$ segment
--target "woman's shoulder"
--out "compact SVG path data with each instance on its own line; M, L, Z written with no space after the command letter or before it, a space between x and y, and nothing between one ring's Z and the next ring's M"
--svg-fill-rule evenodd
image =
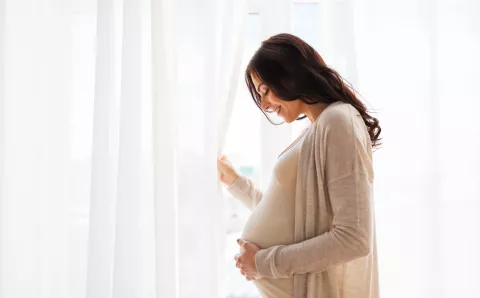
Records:
M355 118L361 117L357 110L350 104L343 102L338 101L331 104L321 113L315 124L315 126L323 131L331 129L331 128L349 126L355 121Z

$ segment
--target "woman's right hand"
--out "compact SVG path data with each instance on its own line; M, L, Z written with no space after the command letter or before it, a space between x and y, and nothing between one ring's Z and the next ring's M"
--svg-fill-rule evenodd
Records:
M220 181L227 185L232 185L235 181L239 176L239 175L236 171L231 163L227 158L227 157L222 155L217 161L217 168L220 174Z

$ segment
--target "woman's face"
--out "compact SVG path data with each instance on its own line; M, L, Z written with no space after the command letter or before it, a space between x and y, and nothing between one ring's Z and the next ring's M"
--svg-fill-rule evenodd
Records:
M290 123L296 120L302 113L302 103L300 100L288 101L284 101L279 98L271 91L269 87L264 84L261 80L254 75L251 75L252 80L256 89L258 93L261 97L261 108L266 112L270 112L274 111L277 115L283 118L286 123Z

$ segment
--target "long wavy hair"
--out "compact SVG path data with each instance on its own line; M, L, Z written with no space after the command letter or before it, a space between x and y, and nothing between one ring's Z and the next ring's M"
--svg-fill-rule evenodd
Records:
M361 102L352 86L345 81L336 71L326 65L324 61L317 51L301 39L293 35L282 33L271 37L263 42L250 61L245 72L246 83L254 101L270 122L274 124L261 108L261 97L256 90L251 76L254 75L263 81L276 96L285 101L293 101L298 99L307 104L325 103L329 104L340 101L350 104L359 112L368 130L373 148L378 148L380 144L380 138L381 128L378 120L370 114L365 105ZM296 120L305 118L304 114Z

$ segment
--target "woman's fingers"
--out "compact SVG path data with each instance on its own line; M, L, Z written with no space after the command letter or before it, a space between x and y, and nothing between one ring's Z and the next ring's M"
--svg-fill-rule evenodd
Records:
M249 248L249 244L250 244L247 240L241 239L237 239L237 242L242 248L247 249Z
M261 249L254 244L244 239L239 238L237 241L238 245L242 247L244 250L242 254L236 254L234 258L236 262L236 267L241 270L242 275L247 276L252 280L257 279L259 275L255 263L255 257L256 253Z
M247 252L247 249L251 249L251 250L255 251L256 246L248 241L243 239L237 239L237 243L241 246L246 249L244 253L242 254L238 254L234 255L235 265L239 270L242 275L246 277L247 281L256 280L255 276L257 275L257 272L251 268L251 262L248 261L251 253Z
M241 255L237 254L234 256L234 260L236 261L235 266L240 269L241 269L240 256Z
M217 169L220 173L220 177L221 181L228 185L231 185L238 178L238 174L231 163L230 162L224 155L217 160Z
M220 159L218 160L217 161L217 167L218 171L223 172L225 170L225 166L223 161Z
M217 163L217 167L218 171L224 174L231 175L235 172L231 163L225 160L218 160Z

